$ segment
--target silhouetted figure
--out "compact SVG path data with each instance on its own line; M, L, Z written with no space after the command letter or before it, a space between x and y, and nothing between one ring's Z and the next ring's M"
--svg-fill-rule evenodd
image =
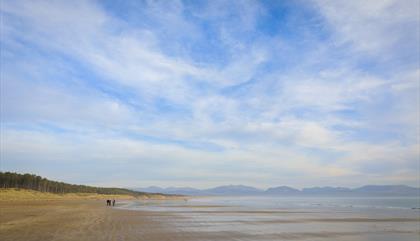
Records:
M112 202L112 206L115 206L115 198Z
M107 206L111 206L111 200L106 200L107 202Z

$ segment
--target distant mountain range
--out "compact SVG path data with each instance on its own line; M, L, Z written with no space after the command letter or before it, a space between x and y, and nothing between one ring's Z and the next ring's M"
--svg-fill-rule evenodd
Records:
M249 186L239 185L229 185L206 189L199 189L187 187L172 187L164 188L153 186L145 188L135 188L136 191L156 193L188 195L203 195L238 196L265 195L288 196L316 196L323 195L346 196L416 196L420 197L420 188L417 188L404 185L369 185L351 189L352 188L338 187L318 187L304 188L300 190L291 187L285 186L274 187L264 190Z

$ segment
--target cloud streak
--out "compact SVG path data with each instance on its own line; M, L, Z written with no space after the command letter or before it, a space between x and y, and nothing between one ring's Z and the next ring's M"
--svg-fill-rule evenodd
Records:
M415 1L388 1L376 4L354 1L347 3L315 1L308 5L248 1L231 3L223 1L189 3L181 1L163 2L128 2L119 6L107 2L85 1L4 1L1 7L2 22L1 35L1 169L33 172L71 182L104 185L130 186L187 184L193 181L197 187L208 187L216 184L241 183L264 187L278 185L306 186L310 184L355 186L367 183L398 183L418 185L419 125L418 12L412 10L419 4ZM109 182L108 177L117 177L118 181ZM65 176L63 168L72 172ZM397 17L389 17L395 11Z

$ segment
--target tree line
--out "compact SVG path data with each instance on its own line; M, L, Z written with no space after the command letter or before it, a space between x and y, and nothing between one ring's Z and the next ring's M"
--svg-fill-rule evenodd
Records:
M92 193L103 194L124 195L122 194L136 196L146 194L148 193L133 191L128 189L118 188L111 188L95 187L83 185L77 185L54 181L32 174L21 174L10 172L0 172L0 188L14 188L29 189L38 191L43 192L47 192L60 194L69 193Z

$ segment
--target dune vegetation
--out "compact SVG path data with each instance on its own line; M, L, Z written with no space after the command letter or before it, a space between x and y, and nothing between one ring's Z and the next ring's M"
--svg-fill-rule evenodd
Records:
M70 200L93 199L132 199L136 198L145 199L158 199L175 198L180 195L171 195L156 193L140 192L122 188L117 188L97 187L82 185L77 185L54 181L32 174L21 174L9 172L0 172L0 200Z
M26 200L93 200L116 199L134 199L135 197L131 195L117 195L107 194L85 193L69 193L59 194L55 193L43 192L32 190L25 189L5 188L0 188L0 201Z

